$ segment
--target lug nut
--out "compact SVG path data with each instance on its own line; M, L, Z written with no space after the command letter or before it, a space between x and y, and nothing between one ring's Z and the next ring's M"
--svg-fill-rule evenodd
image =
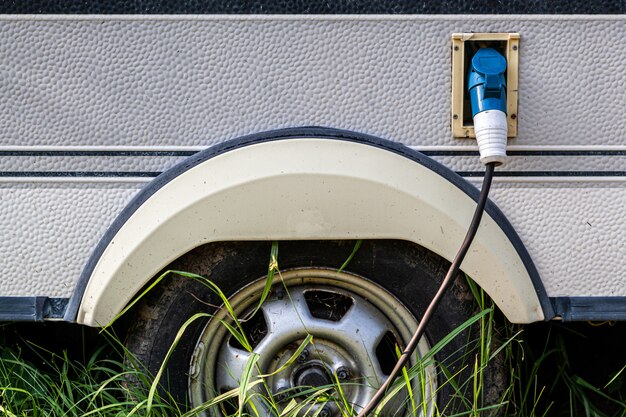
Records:
M276 390L276 394L274 396L277 402L280 402L278 403L285 401L289 395L288 396L287 390L290 388L286 387L280 387Z
M302 363L306 361L309 355L309 353L307 349L304 349L299 355L297 358L298 363Z
M331 411L329 407L325 406L319 411L318 417L330 417L331 415Z
M277 299L282 300L284 297L284 291L282 287L277 287L275 291L275 296L276 294Z
M336 373L339 380L346 380L349 378L350 374L350 373L347 368L343 367L341 367L337 369Z

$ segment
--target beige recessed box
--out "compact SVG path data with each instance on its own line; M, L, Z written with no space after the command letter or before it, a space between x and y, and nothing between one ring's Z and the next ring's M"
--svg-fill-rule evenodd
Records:
M452 38L452 110L451 115L453 136L457 138L475 138L474 129L468 97L465 90L465 84L470 60L475 50L481 47L492 47L504 55L507 60L507 70L506 74L507 88L507 111L508 137L516 137L517 133L518 78L519 49L520 37L519 33L453 33Z

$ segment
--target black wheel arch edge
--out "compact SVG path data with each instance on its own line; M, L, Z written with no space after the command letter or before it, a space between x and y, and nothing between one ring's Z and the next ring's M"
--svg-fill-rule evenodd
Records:
M401 144L366 134L341 129L313 126L273 130L249 135L227 141L208 148L193 155L159 175L145 187L140 190L120 213L106 231L91 254L79 278L65 311L64 320L72 322L76 321L78 310L90 277L97 263L108 245L116 234L137 209L158 190L178 176L199 164L216 156L235 149L260 143L280 140L300 138L316 138L356 142L380 148L403 156L429 169L443 177L477 202L479 191L455 172L425 155ZM538 272L525 246L504 214L492 201L488 201L485 210L505 233L520 257L532 281L544 314L544 320L550 320L555 316L553 306L546 292Z

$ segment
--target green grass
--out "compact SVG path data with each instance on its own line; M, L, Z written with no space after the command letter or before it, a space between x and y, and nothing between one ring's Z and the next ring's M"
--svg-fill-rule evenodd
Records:
M348 383L341 383L336 376L332 384L307 391L304 401L302 393L285 393L279 401L264 390L266 376L258 366L258 355L251 355L239 388L222 394L207 403L188 411L180 409L160 384L165 368L165 363L155 376L149 375L107 327L102 336L103 344L88 357L74 361L66 352L56 353L29 342L0 345L0 415L11 417L25 416L68 417L174 416L190 417L204 410L221 410L230 417L259 417L258 405L262 404L272 410L276 417L311 415L312 405L320 401L335 401L343 417L354 417L356 412L343 394ZM626 365L608 375L604 384L594 384L575 373L568 352L568 346L560 332L547 331L542 349L531 349L522 328L505 323L486 294L468 278L468 285L477 305L477 313L431 348L414 366L405 369L389 390L378 411L398 395L405 395L407 408L415 416L427 406L413 395L414 390L425 392L423 384L425 368L436 361L436 356L445 345L471 328L477 329L466 343L473 348L463 357L470 376L460 380L458 372L454 375L442 367L446 379L442 385L452 386L463 411L457 413L444 404L437 404L435 414L443 416L511 416L626 417L625 387ZM223 323L244 348L252 349L227 298L215 284L203 277L183 272L176 273L187 278L200 281L220 297L232 321ZM278 261L278 247L275 243L270 254L268 277L257 309L268 296L275 275L281 276ZM496 398L490 389L494 384L494 366L506 366L508 376ZM171 353L190 323L206 315L202 312L190 318L181 329L167 356ZM310 334L289 361L293 362L304 348L314 342ZM359 247L357 242L351 255L341 267L345 268ZM165 274L145 291L148 291L164 278Z
M13 416L139 416L192 416L194 412L185 412L177 408L156 388L155 379L129 365L129 353L123 350L117 340L107 337L105 344L84 361L71 360L67 354L50 352L42 347L25 343L21 348L5 347L0 349L0 415ZM464 396L463 401L471 412L461 415L487 415L499 409L507 416L555 416L626 417L626 404L620 390L623 386L626 371L624 367L607 376L606 384L595 386L572 372L563 339L550 333L546 337L544 349L534 356L529 350L520 330L515 328L505 330L514 334L503 342L494 343L494 311L489 306L463 326L479 325L483 332L473 361L467 361L473 370L470 380L456 382L451 379L448 383L457 385L459 394L465 391L462 386L469 384L472 388L470 396ZM509 386L497 403L483 408L484 383L490 362L498 355L505 355L510 377ZM261 379L252 377L257 358L253 356L249 366L248 378L243 380L239 391L227 393L196 411L218 406L221 401L235 401L236 414L232 417L254 416L247 406L253 403L254 386L264 383ZM287 405L282 411L282 416L294 415L316 401L331 397L340 402L345 417L355 415L348 402L342 402L342 385L338 381L324 390L311 391L307 401L299 402L288 398ZM420 381L421 372L447 340L443 340L416 366L404 370L403 374L390 390L388 398L402 391L404 386ZM567 391L566 402L557 403L553 400L555 386ZM280 411L275 399L266 397L260 400L270 402L278 415ZM417 411L424 404L416 404L413 398L409 398L411 409ZM450 415L443 405L439 410L444 415ZM462 327L448 337L454 337L463 331ZM308 338L302 347L311 342Z
M140 386L127 383L131 376L148 387L152 379L124 363L122 355L116 359L109 358L103 351L115 348L112 344L103 347L95 351L89 359L83 363L69 359L66 354L56 354L41 347L27 344L25 348L38 356L37 366L24 358L20 349L4 347L0 351L0 413L9 417L24 416L44 416L48 417L65 416L120 416L145 415L146 397L146 390ZM175 415L177 411L160 402L155 408L155 416Z
M529 344L523 340L513 345L508 364L512 371L510 415L522 415L532 417L554 416L573 417L626 417L626 366L608 371L599 377L602 372L592 370L599 366L605 368L596 357L591 357L590 348L582 350L577 349L576 343L588 344L602 354L614 356L610 362L604 357L602 363L626 363L625 349L606 346L600 343L595 347L593 341L593 323L579 323L575 326L566 326L555 323L546 325L547 329L541 336L542 348L529 349ZM582 373L594 378L596 383L591 383ZM570 356L576 357L573 362ZM620 343L619 337L615 342ZM599 340L609 339L605 337ZM623 332L621 339L623 343Z

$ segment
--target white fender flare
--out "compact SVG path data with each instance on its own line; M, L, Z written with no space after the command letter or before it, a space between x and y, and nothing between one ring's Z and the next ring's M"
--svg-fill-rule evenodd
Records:
M421 154L401 145L375 138L331 129L306 128L297 130L282 130L235 140L197 154L158 177L131 202L103 238L86 266L66 312L65 319L91 326L105 325L122 310L141 288L165 266L196 247L210 242L258 240L379 239L399 239L414 242L449 260L454 257L463 239L473 213L478 192L476 188L448 169ZM550 304L530 258L512 227L493 203L489 203L475 240L462 265L462 270L472 277L491 297L512 323L525 323L551 318Z

